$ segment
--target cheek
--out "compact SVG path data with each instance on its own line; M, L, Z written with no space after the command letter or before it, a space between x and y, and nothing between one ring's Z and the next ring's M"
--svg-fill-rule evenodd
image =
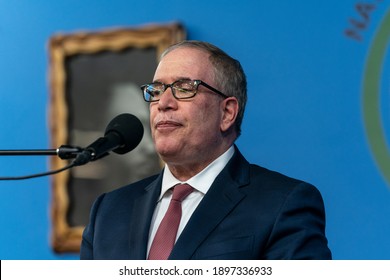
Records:
M219 109L219 107L215 104L210 103L207 105L201 110L194 112L194 116L196 116L196 120L195 118L193 124L194 126L194 130L198 131L199 134L204 134L199 136L208 137L206 136L212 137L212 134L218 133L219 131L220 126L221 116Z

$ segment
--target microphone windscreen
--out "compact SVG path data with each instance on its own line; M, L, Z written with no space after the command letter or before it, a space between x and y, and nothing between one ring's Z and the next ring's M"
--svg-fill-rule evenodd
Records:
M113 119L110 122L107 126L105 133L105 136L111 133L117 134L121 139L121 146L112 151L118 154L124 154L134 149L141 141L143 136L144 130L143 126L140 120L136 116L126 113L124 113L117 116Z

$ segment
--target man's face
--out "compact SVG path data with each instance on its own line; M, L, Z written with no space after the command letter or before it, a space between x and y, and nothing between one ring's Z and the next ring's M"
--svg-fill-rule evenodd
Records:
M184 100L178 100L174 97L170 87L163 93L159 101L151 103L150 108L150 118L152 135L155 145L157 151L165 162L172 165L190 165L195 162L204 163L214 156L222 139L221 122L223 111L221 104L224 99L201 85L195 97ZM174 50L167 54L160 62L155 72L154 81L170 84L175 81L182 79L201 80L210 85L216 87L214 80L213 67L209 61L207 53L193 48L183 47Z

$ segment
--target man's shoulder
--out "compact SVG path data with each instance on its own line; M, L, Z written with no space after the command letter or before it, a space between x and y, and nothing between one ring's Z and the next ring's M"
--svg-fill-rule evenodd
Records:
M250 164L250 172L252 179L257 178L262 180L266 179L268 181L276 183L287 183L295 185L297 184L304 183L302 180L292 177L289 176L280 172L269 169L265 168L267 167L260 166L256 164Z
M242 155L236 147L236 152L229 165L228 166L229 173L238 178L241 183L250 182L261 182L267 185L298 185L304 183L302 180L291 177L280 172L269 169L260 165L248 162L246 158Z
M265 168L254 164L250 164L250 185L256 189L255 192L261 191L261 193L265 192L269 193L278 194L284 196L293 193L302 193L309 194L312 196L317 197L322 199L319 189L313 184L303 180L288 176L282 173Z

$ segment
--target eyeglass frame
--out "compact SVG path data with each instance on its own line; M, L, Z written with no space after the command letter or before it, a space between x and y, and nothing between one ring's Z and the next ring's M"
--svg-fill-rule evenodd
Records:
M168 88L171 88L172 94L176 100L183 100L193 98L198 92L198 87L201 85L216 93L226 99L227 98L229 97L213 87L209 85L201 80L197 79L193 80L189 79L180 79L175 81L170 84L166 84L161 82L154 82L149 84L145 84L141 86L140 87L142 91L144 100L149 103L158 101L162 98L160 97L159 99L155 100L146 100L145 95L145 88L151 85L152 84L159 84L163 85L164 88L161 94L165 92ZM182 82L180 81L186 81L195 82L195 91L193 95L188 97L178 98L176 95L176 91L173 85L178 82Z

